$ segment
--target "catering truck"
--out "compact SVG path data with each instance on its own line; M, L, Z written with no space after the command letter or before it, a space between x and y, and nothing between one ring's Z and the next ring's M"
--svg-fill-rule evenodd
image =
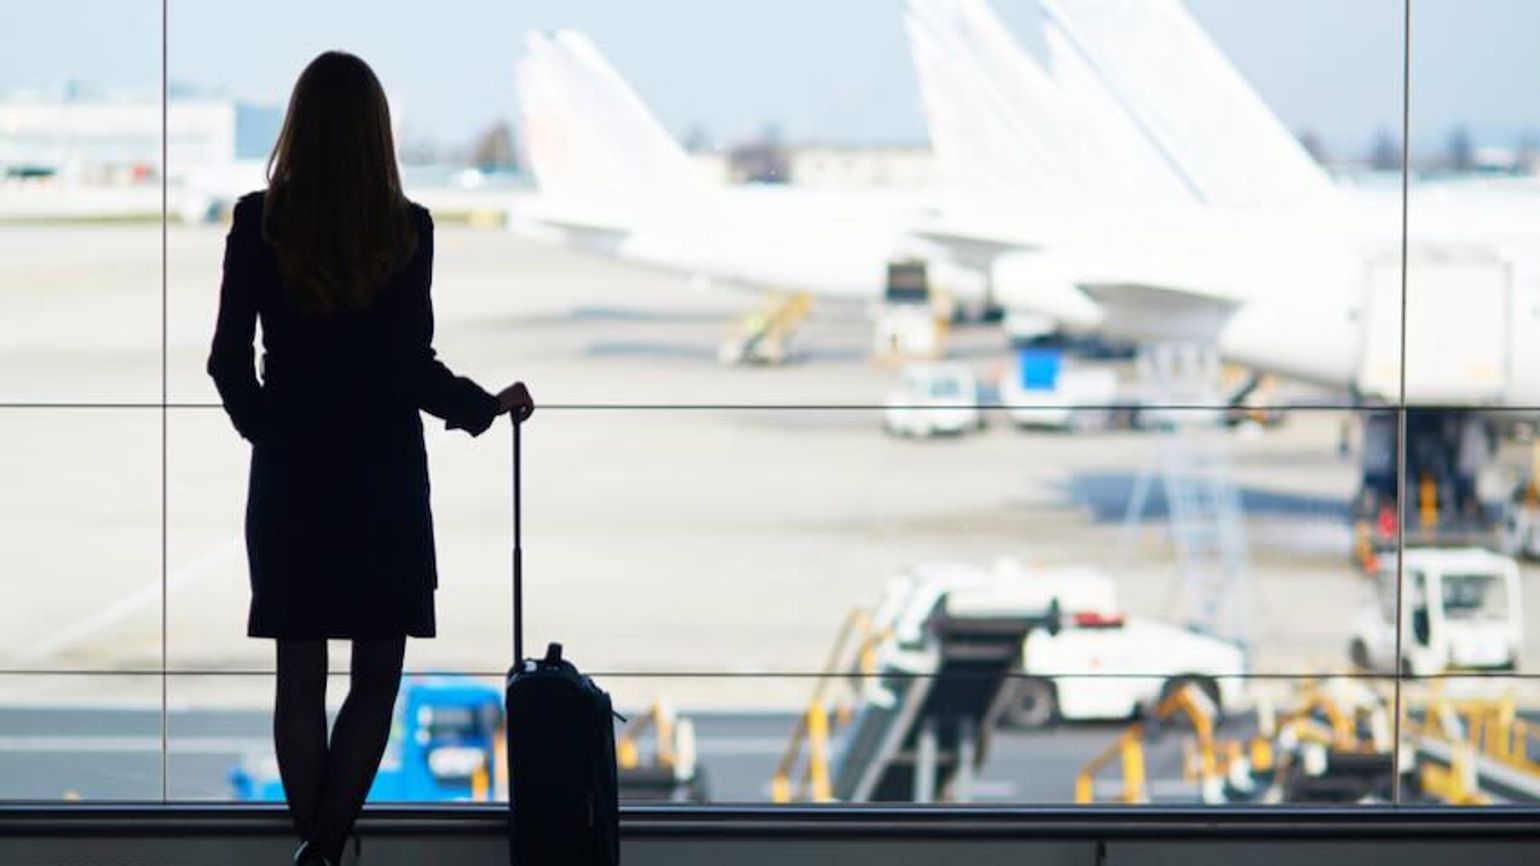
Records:
M1108 367L1078 366L1066 360L1063 350L1050 348L1024 347L1017 350L1016 363L1001 376L999 383L1000 400L1009 419L1018 427L1072 430L1103 428L1118 422L1119 409L1120 393L1116 372Z

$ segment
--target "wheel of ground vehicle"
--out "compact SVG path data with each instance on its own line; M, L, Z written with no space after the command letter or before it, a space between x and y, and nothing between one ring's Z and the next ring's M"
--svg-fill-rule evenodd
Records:
M1197 675L1180 675L1168 679L1162 687L1159 700L1161 704L1178 691L1189 685L1196 685L1205 695L1215 708L1216 712L1220 710L1220 695L1217 682L1209 677Z
M1021 728L1036 728L1046 726L1057 718L1057 698L1055 686L1050 680L1034 677L1029 677L1018 680L1005 713L1005 721L1011 726Z
M1355 638L1350 643L1348 652L1350 660L1360 670L1367 671L1371 670L1371 662L1366 645L1363 640Z

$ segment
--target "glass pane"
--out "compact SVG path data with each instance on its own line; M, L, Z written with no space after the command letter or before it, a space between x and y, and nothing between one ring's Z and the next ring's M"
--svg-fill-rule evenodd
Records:
M1404 680L1401 690L1402 716L1401 728L1405 758L1402 770L1402 802L1452 806L1485 806L1514 803L1532 803L1540 799L1540 728L1536 728L1535 709L1540 703L1540 680L1499 673L1480 675L1451 675Z
M1191 805L1384 802L1391 793L1394 690L1388 680L1361 678L1228 680L1131 678L1112 675L1045 679L1005 676L979 652L1000 636L998 619L981 632L960 618L950 623L939 643L906 655L880 654L865 673L828 678L802 677L600 675L625 721L615 723L622 799L628 802L799 803L928 801L957 803ZM407 677L397 701L392 739L371 797L374 802L500 799L506 796L500 677ZM172 677L171 791L174 799L271 800L282 796L270 743L270 677ZM328 704L334 712L346 689L345 677L333 677ZM942 674L915 673L925 657L940 660ZM1096 707L1120 707L1114 720Z
M251 596L244 524L251 449L218 408L172 410L170 429L169 528L171 581L168 598L170 667L174 670L221 671L272 670L273 642L246 637ZM434 600L439 639L410 642L409 665L416 670L503 670L511 660L510 515L507 432L501 427L479 439L428 427L427 436L432 483L433 524L439 584Z
M1540 553L1534 475L1536 459L1533 412L1507 409L1412 408L1407 410L1406 499L1404 513L1407 543L1402 640L1409 672L1423 676L1464 669L1533 671L1537 661L1523 639L1524 624L1540 615L1523 593L1534 577L1533 560Z
M672 0L636 15L609 1L566 4L558 10L460 3L477 29L445 36L461 60L421 65L422 23L339 3L320 10L290 2L256 12L226 2L179 9L171 20L172 76L235 115L235 156L179 172L171 247L173 392L180 401L213 398L201 366L214 306L223 218L237 195L264 184L261 166L295 77L314 53L335 44L358 44L390 92L408 192L436 212L439 342L447 360L490 386L523 377L547 403L824 403L878 405L902 384L884 362L942 354L968 364L988 400L1083 404L1254 401L1348 403L1348 389L1393 400L1399 389L1399 283L1380 293L1364 283L1373 263L1399 248L1399 183L1375 173L1375 135L1399 126L1401 3L1391 0L1338 4L1193 4L1161 4L1114 28L1087 3L1044 18L1033 4L999 4L1001 17L933 9L909 15L890 2L850 3L836 15L809 1L748 10ZM1104 370L1081 355L1130 357L1134 343L1182 341L1249 370L1239 377L1139 381L1130 363ZM1056 372L1024 380L1023 347ZM1258 391L1250 371L1296 378ZM253 37L236 46L212 36L233 25ZM573 28L560 38L523 35Z
M1012 427L1000 411L986 412L987 429L955 437L883 436L881 411L803 409L776 411L548 411L526 430L526 613L533 648L560 639L598 670L655 673L690 671L816 672L853 610L876 616L908 584L1024 583L1021 605L1054 597L1114 646L1081 655L1075 663L1117 672L1149 659L1144 643L1187 644L1198 660L1244 656L1239 671L1294 675L1350 670L1355 618L1374 604L1376 582L1363 577L1393 562L1397 530L1394 414L1294 410L1272 421L1224 426L1212 410L1166 412L1146 429L1064 433ZM484 564L455 575L472 599L503 599L501 513L476 520ZM498 502L501 466L465 448L456 457L485 467L461 488L486 510ZM1128 616L1127 630L1099 622ZM1198 664L1180 653L1163 664ZM1343 599L1323 609L1314 599ZM453 502L440 486L440 508Z
M156 0L108 3L91 0L66 0L60 3L13 6L0 14L0 287L0 402L141 402L160 399L161 200L160 3Z
M1536 302L1535 250L1540 231L1533 218L1539 109L1526 95L1540 67L1518 34L1537 13L1532 7L1503 0L1417 0L1413 3L1412 86L1412 160L1407 287L1407 400L1416 404L1460 407L1540 407L1534 335L1540 312Z
M0 800L67 801L159 800L161 796L161 685L159 677L121 674L108 676L0 674Z
M501 677L437 676L407 676L397 699L389 742L369 798L373 803L483 800L499 796L493 785L501 785L503 745ZM173 800L281 801L284 797L272 744L272 712L275 684L272 675L220 675L172 676L170 683L171 716L170 793ZM348 691L348 677L339 674L328 679L327 716L332 721ZM345 671L348 657L334 645L333 668Z
M0 410L0 583L8 602L0 607L0 670L158 670L161 662L160 417L154 409L8 409Z

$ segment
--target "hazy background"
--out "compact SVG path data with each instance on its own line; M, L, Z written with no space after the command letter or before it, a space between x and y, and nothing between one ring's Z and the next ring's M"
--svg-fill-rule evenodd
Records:
M900 19L902 0L779 0L770 4L713 0L528 0L520 3L452 0L425 5L405 0L268 0L260 3L169 0L170 74L174 86L209 89L256 101L281 101L306 60L322 48L339 47L360 53L376 67L391 92L404 140L456 148L512 114L512 69L522 36L530 28L576 27L589 32L675 134L717 144L745 139L773 124L791 142L922 143L926 138ZM1400 128L1402 0L1188 0L1193 13L1295 132L1311 131L1332 151L1365 152L1377 133ZM1540 5L1529 0L1413 0L1414 74L1413 143L1419 149L1442 147L1456 125L1466 125L1477 144L1514 146L1535 126L1540 59L1532 44L1540 28ZM57 86L69 80L115 87L154 88L160 75L160 0L67 0L0 5L0 87ZM1025 35L1036 6L1028 0L1000 0L995 5Z

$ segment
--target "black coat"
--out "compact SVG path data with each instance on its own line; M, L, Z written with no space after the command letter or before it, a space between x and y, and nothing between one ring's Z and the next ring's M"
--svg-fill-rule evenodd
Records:
M236 430L253 444L245 525L252 594L248 626L250 636L300 639L432 636L435 632L433 593L437 583L427 464L419 409L445 420L449 428L481 434L500 412L497 400L475 383L450 372L431 349L433 319L429 294L433 256L433 223L426 209L411 204L418 248L409 262L382 288L368 309L321 315L303 312L282 286L275 251L262 238L263 193L252 193L239 200L226 244L218 319L208 368ZM260 384L254 364L254 328L261 319L263 356Z

